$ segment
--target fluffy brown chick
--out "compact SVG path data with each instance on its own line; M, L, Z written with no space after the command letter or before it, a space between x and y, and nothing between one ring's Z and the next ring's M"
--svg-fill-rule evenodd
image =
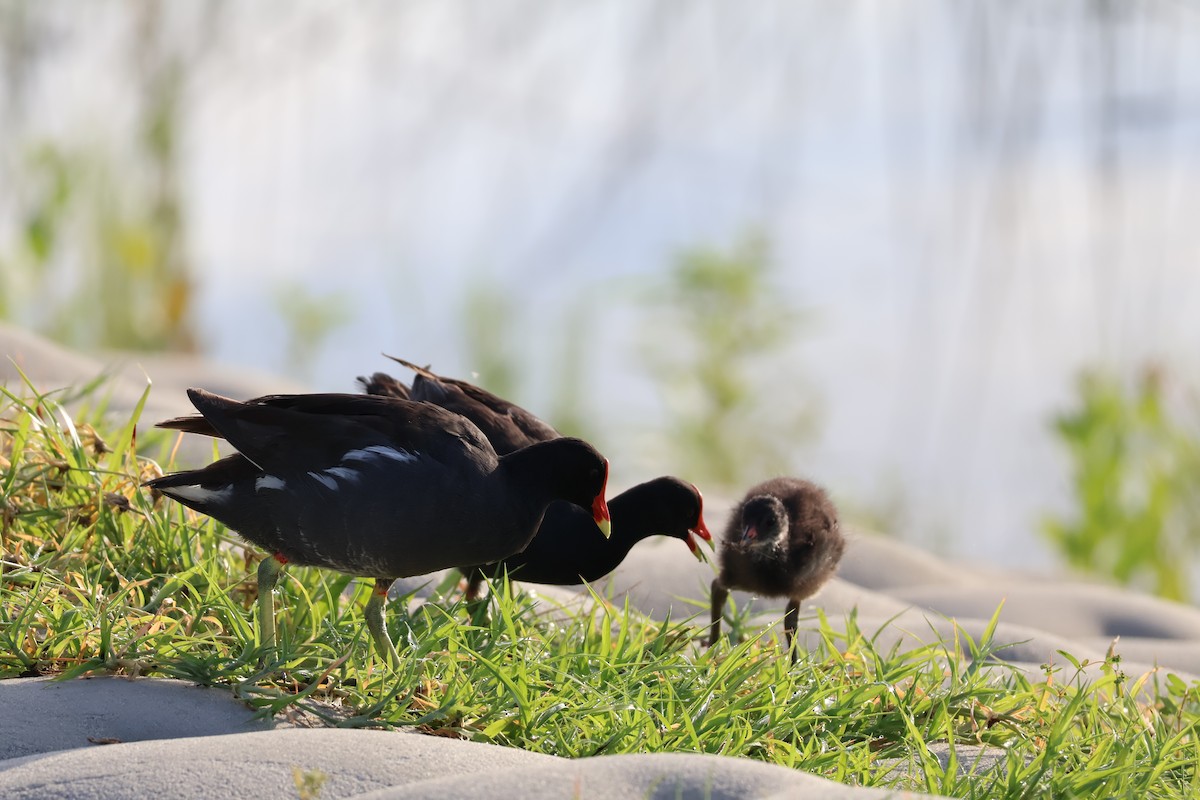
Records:
M721 618L730 590L741 590L767 597L788 597L784 623L787 644L794 662L797 655L791 647L797 623L800 603L813 594L833 575L844 551L845 541L840 530L836 508L824 490L811 482L791 477L779 477L751 488L733 511L723 536L718 554L719 573L712 583L710 644L719 639Z

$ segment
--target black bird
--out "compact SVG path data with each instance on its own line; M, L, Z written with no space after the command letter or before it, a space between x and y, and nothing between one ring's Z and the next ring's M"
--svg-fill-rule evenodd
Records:
M673 477L665 476L634 487L611 499L609 506L613 516L611 539L598 535L592 523L580 510L559 502L551 504L533 541L521 552L500 561L459 565L468 580L467 599L477 598L484 576L497 577L507 571L513 578L527 582L557 585L572 585L601 578L617 567L636 543L653 535L666 535L683 540L695 556L703 558L695 536L711 543L712 537L702 517L703 501L697 487ZM497 451L502 454L541 441L549 441L562 436L555 429L525 409L468 382L442 377L408 361L388 356L416 372L411 389L384 372L357 378L368 393L430 402L467 417L484 431Z
M269 396L243 403L197 389L188 389L189 397L201 416L180 417L159 423L160 427L221 437L240 451L202 469L163 476L145 484L190 507L217 519L271 555L260 564L258 614L263 645L274 646L274 623L271 593L285 563L322 567L375 580L375 591L364 612L375 646L384 658L397 658L384 624L383 610L388 588L394 580L461 564L500 560L526 547L548 507L556 499L587 507L594 525L607 533L609 513L604 499L608 462L592 447L579 439L559 439L498 456L477 427L465 418L426 403L358 395L317 394Z
M823 489L810 482L796 478L780 477L753 487L733 510L718 553L719 571L711 586L711 625L709 643L714 644L720 635L720 624L729 590L737 589L763 596L789 598L784 620L787 645L791 649L801 601L815 593L833 574L844 552L845 542L840 530L836 508ZM792 649L792 662L797 654Z
M466 599L474 600L485 577L499 578L507 571L511 578L525 582L554 585L571 585L598 580L618 567L636 543L653 535L664 535L683 540L695 556L702 558L696 536L711 542L711 536L703 519L703 498L693 485L673 477L665 476L635 486L609 500L613 535L607 539L597 532L590 516L578 506L560 502L553 502L547 510L537 534L525 549L501 561L463 568L468 580Z

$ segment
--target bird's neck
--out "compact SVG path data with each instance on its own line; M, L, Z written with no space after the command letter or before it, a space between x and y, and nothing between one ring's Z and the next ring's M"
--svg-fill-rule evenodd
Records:
M612 530L610 545L613 549L619 549L624 555L637 543L654 535L667 533L661 527L656 518L653 507L640 502L633 489L609 499L608 504L611 518Z
M545 458L546 454L541 452L549 442L532 445L500 457L497 470L510 483L526 488L524 495L533 506L543 508L555 499L559 499L567 492L562 471L553 459Z

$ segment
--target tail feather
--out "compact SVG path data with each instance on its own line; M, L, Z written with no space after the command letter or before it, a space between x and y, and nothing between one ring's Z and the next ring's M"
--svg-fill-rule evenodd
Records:
M172 418L156 423L156 427L221 438L225 438L208 418L211 412L225 412L232 407L242 405L237 402L206 391L201 389L189 388L187 392L190 399L201 415L191 415ZM269 398L257 398L249 403L257 403Z
M357 380L362 386L365 392L370 395L396 398L410 400L411 394L409 387L397 379L385 373L375 372L369 377L358 376Z
M442 380L441 376L434 373L430 370L428 366L423 367L398 357L392 356L385 353L384 356L401 364L421 376L428 379L438 381Z
M220 434L203 416L191 415L164 420L156 423L155 427L221 438Z
M209 488L226 486L236 482L253 478L261 474L260 470L250 461L240 454L233 454L212 463L200 469L177 472L146 481L143 485L170 494L166 490L181 487L195 486Z

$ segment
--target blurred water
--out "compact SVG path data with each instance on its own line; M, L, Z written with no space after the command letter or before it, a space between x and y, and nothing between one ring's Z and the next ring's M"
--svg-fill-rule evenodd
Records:
M780 406L803 401L789 370L817 387L824 403L821 440L797 445L794 466L858 508L876 509L896 535L955 554L1002 564L1047 563L1035 530L1039 513L1065 507L1066 466L1048 432L1047 418L1068 403L1075 370L1096 363L1129 373L1151 358L1194 385L1200 309L1198 158L1200 13L1181 3L911 1L731 3L365 2L353 6L313 1L246 5L174 4L172 42L203 42L187 69L183 129L187 234L201 278L201 331L214 358L281 371L287 330L271 298L290 281L351 302L355 319L312 356L308 374L318 389L350 389L354 375L387 367L381 349L426 362L448 374L470 374L461 333L463 296L485 278L507 287L516 309L510 345L528 367L522 401L535 410L548 405L557 332L581 306L589 321L590 406L608 454L628 465L617 479L628 484L665 470L687 476L687 465L666 463L638 432L660 424L662 406L633 354L648 332L635 308L633 286L661 272L682 246L727 245L753 226L772 240L783 292L814 312L814 323L792 349L790 369L763 376L763 388ZM37 72L25 78L19 132L92 139L119 148L131 113L121 66L130 44L128 5L87 6L60 2L47 5Z

